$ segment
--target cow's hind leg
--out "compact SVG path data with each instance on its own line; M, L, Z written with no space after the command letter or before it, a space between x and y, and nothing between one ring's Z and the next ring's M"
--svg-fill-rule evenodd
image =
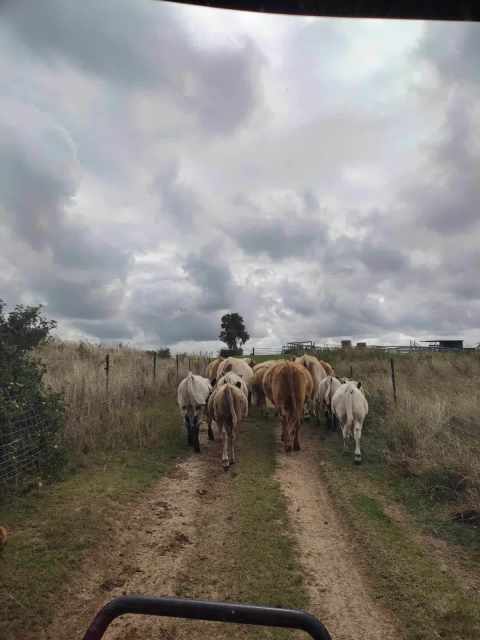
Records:
M210 441L214 441L215 440L213 431L212 426L212 420L210 419L209 418L207 422L208 434L208 438Z
M229 436L226 428L225 425L222 429L223 447L222 461L223 467L225 471L228 470L229 466L229 459L228 455L229 445Z
M200 453L199 434L199 427L200 427L198 419L196 419L194 423L194 425L192 429L193 433L192 434L193 445L195 452Z
M355 421L354 426L354 433L355 447L354 460L355 464L360 464L362 461L362 455L360 447L360 443L362 430L362 425L359 421Z
M293 447L294 451L298 451L301 449L299 439L300 424L298 424L295 429L294 434L294 438Z
M185 419L185 427L187 431L187 441L189 446L193 446L193 439L192 432L189 420L186 417Z
M233 428L230 437L230 464L232 465L236 463L235 446L236 434L236 430L237 429Z

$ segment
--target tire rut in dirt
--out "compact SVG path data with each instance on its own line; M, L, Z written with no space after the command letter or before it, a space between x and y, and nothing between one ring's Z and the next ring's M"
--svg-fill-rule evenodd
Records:
M321 477L319 467L322 457L319 431L325 427L314 425L304 425L301 436L302 448L301 452L285 455L278 436L278 464L277 477L287 498L290 517L298 544L310 599L309 611L318 617L327 627L335 640L397 640L401 637L391 616L377 605L369 594L368 580L360 571L350 533L340 519Z

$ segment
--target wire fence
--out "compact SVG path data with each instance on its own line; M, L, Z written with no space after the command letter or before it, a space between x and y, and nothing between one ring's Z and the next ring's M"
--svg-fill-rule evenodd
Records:
M38 475L44 464L58 444L55 431L47 418L31 411L11 419L7 419L2 422L0 433L0 485L10 485L18 488L25 478Z
M31 410L0 417L0 496L40 482L46 469L65 451L87 452L96 449L111 450L118 446L144 447L149 445L145 424L145 408L161 401L162 397L173 390L188 372L204 375L211 357L207 355L195 356L180 354L167 360L157 358L156 354L140 359L131 368L126 368L120 359L116 362L114 354L106 353L102 363L97 361L90 367L92 371L82 370L79 376L77 362L71 368L72 376L62 376L60 372L47 376L47 383L57 391L61 391L65 401L65 410L63 428L59 429L55 417L50 417L47 412Z

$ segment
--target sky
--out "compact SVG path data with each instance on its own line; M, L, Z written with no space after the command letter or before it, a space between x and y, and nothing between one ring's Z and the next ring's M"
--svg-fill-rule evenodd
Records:
M464 337L468 345L480 342L480 25L469 23L328 19L252 14L142 0L6 0L0 9L0 297L8 304L43 304L45 316L57 320L60 337L152 347L169 346L175 351L214 351L223 313L241 313L251 337L247 347L275 348L292 339L334 344L345 338L376 344L402 344L428 337Z

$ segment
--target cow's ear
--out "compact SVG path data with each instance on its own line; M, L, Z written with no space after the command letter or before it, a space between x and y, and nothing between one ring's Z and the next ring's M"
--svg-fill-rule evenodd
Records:
M361 386L361 383L360 380L357 384L357 388L359 388L360 390Z

